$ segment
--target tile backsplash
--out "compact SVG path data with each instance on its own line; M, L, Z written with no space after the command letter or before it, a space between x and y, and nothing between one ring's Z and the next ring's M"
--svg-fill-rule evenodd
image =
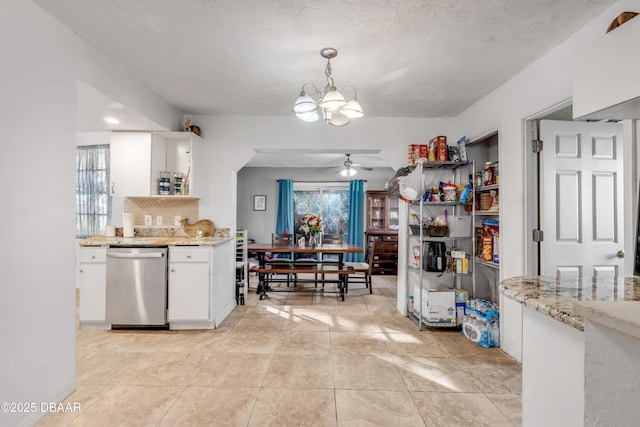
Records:
M156 216L162 216L162 226L170 226L174 225L174 217L178 215L184 219L187 218L189 224L193 223L199 220L199 203L198 199L191 198L171 197L127 197L124 201L124 212L131 212L134 216L134 226L144 225L145 215L152 215L152 225L156 226Z

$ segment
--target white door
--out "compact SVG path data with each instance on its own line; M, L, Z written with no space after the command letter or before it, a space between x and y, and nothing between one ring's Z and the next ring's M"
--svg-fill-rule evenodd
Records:
M570 122L542 120L540 131L544 144L542 159L542 220L544 239L541 247L542 273L547 276L578 277L616 277L624 274L623 203L622 142L623 124L611 123Z

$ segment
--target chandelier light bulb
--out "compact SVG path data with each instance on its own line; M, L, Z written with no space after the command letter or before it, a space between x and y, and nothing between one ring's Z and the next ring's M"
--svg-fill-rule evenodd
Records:
M308 95L302 90L294 105L292 108L293 112L297 114L302 114L312 112L317 110L318 106L314 100Z
M320 107L329 109L335 111L339 109L347 104L347 102L344 97L335 87L330 87L329 91L325 95L320 103Z
M314 122L318 120L319 119L319 115L317 111L311 111L309 112L301 113L297 113L296 116L302 120L308 122Z
M335 111L330 114L329 120L326 120L329 125L331 125L335 127L339 127L347 125L351 122L351 119L345 115L338 111Z
M343 107L340 110L341 113L350 118L359 118L364 116L362 109L356 98L353 98Z

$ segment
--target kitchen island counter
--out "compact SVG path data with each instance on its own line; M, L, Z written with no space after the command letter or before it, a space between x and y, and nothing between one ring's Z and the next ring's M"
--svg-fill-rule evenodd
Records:
M585 338L591 327L589 323L590 317L606 318L609 327L628 328L635 323L623 311L637 312L637 307L632 306L640 301L640 278L564 278L533 276L507 278L500 284L502 345L505 350L512 348L514 354L521 355L522 369L522 426L554 425L573 426L596 425L592 422L607 405L593 397L585 401L585 379L594 377L589 371L591 366L588 362ZM610 400L619 401L625 390L606 386L601 392ZM628 425L613 422L605 425ZM626 405L625 410L629 410L633 405ZM606 342L600 338L600 344ZM612 360L607 350L607 357ZM609 350L614 347L606 345Z
M584 318L574 310L574 303L588 301L640 301L640 277L633 277L614 279L605 279L589 278L571 279L537 276L523 276L506 279L500 284L500 293L506 297L525 306L574 328L580 331L584 331Z

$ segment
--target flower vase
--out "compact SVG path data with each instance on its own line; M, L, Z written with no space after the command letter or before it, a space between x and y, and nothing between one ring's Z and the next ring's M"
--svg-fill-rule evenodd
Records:
M317 238L315 234L310 234L309 237L308 242L308 246L312 248L316 247L317 243Z

